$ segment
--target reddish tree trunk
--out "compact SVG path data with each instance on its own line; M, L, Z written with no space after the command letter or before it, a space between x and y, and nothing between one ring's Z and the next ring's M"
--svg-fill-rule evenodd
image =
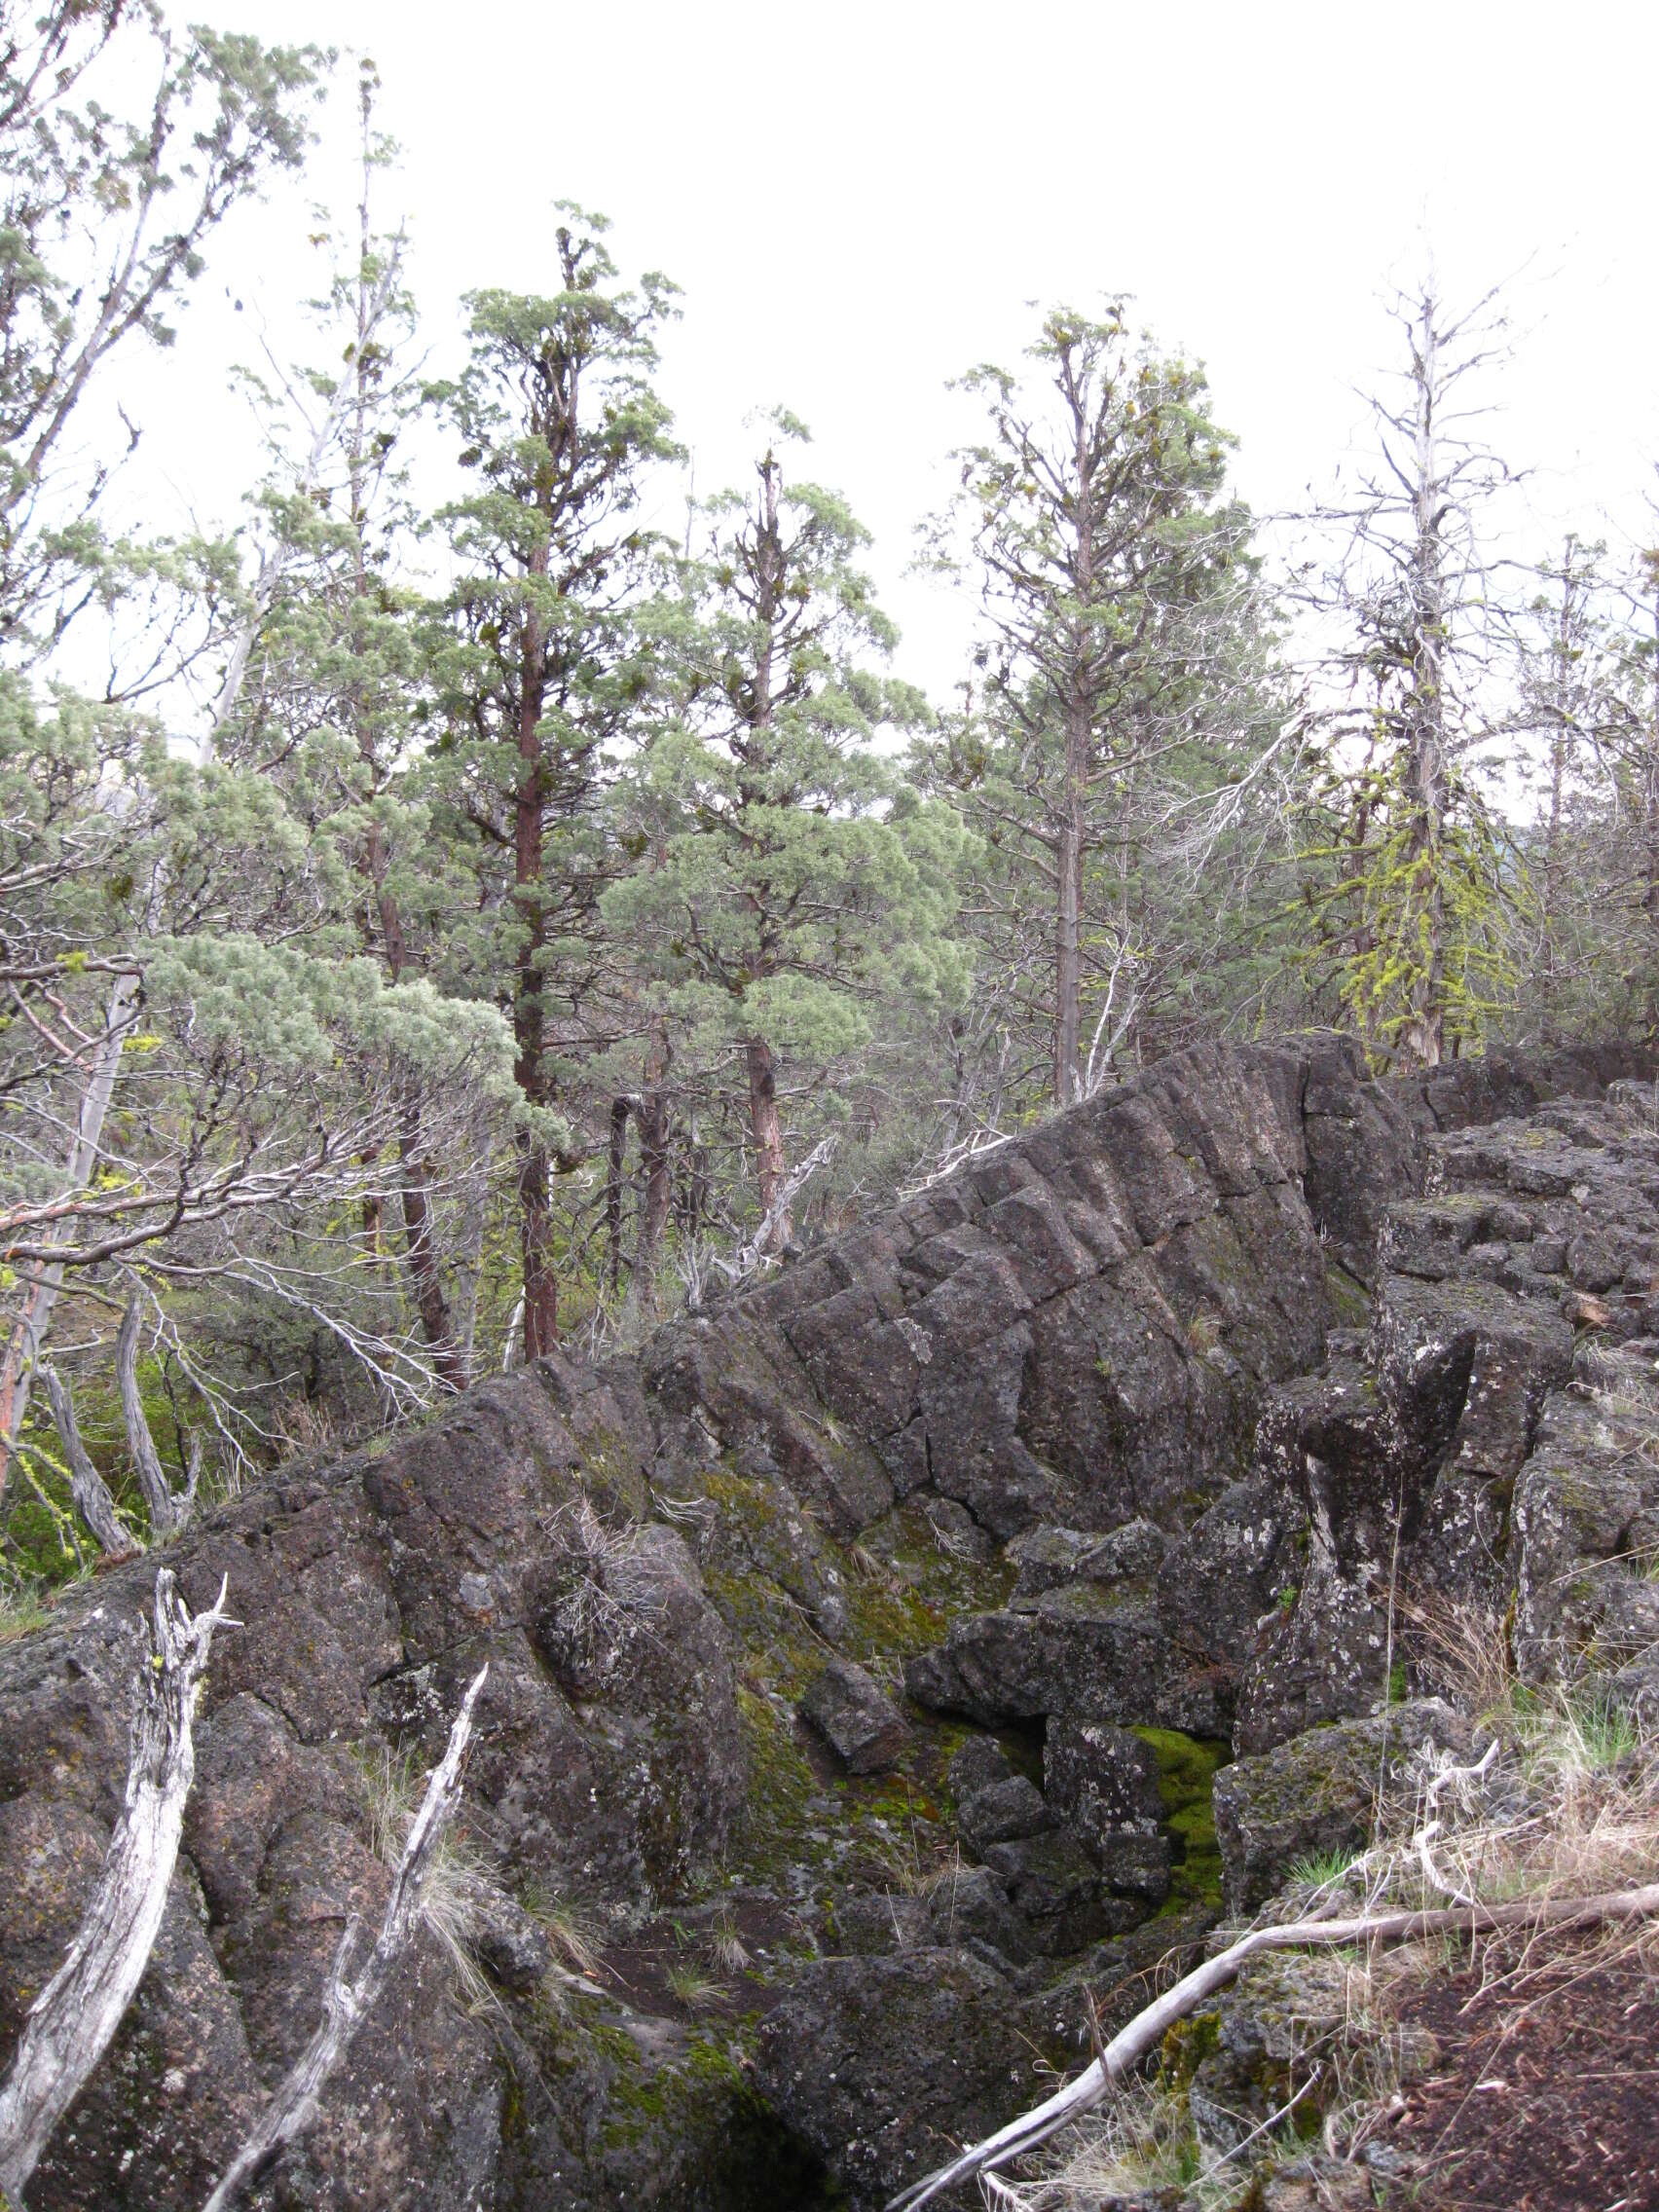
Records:
M672 1191L668 1137L669 1119L668 1098L663 1086L670 1054L667 1039L659 1033L648 1055L645 1073L647 1086L637 1112L645 1192L636 1239L634 1281L642 1312L654 1313L657 1309L656 1268L670 1212Z
M513 1013L517 1081L529 1104L538 1107L549 1103L550 1092L545 1064L545 1022L542 997L545 916L541 894L543 802L540 724L544 700L542 622L533 606L526 611L521 650L518 742L520 772L514 811L515 894L525 931L519 950ZM551 1351L558 1342L557 1284L554 1269L550 1182L552 1161L546 1142L529 1135L521 1139L523 1159L519 1185L524 1303L524 1351L528 1360ZM529 563L532 577L545 577L548 553L543 545Z
M608 1253L607 1265L608 1288L612 1299L616 1296L620 1283L623 1215L623 1184L629 1101L625 1096L612 1100L610 1113L606 1209Z
M783 1186L786 1170L784 1144L776 1094L774 1063L768 1045L754 1040L745 1047L750 1088L751 1122L759 1195L763 1213L770 1212ZM786 1212L774 1225L771 1242L779 1246L789 1243L793 1227Z

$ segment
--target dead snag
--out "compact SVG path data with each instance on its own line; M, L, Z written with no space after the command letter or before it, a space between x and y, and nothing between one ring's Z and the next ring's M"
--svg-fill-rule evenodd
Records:
M25 2022L12 2073L0 2093L0 2191L18 2203L51 2133L103 2055L142 1976L160 1926L177 1855L185 1804L194 1777L193 1716L215 1628L226 1624L224 1583L210 1611L192 1617L165 1567L157 1574L150 1661L126 1786L125 1801L96 1886L61 1968L37 1998Z
M359 2025L376 2004L392 1967L415 1934L421 1915L424 1881L461 1794L461 1769L472 1729L473 1711L489 1671L487 1665L471 1682L453 1727L444 1756L432 1775L406 1843L378 1938L355 1977L348 1977L360 1928L354 1917L349 1921L324 1988L321 2022L303 2054L279 2085L247 2139L207 2200L203 2212L226 2212L242 2187L255 2178L280 2150L307 2128L315 2116L324 2085L343 2059Z
M111 1494L87 1452L78 1427L69 1393L54 1368L46 1366L40 1370L55 1426L70 1472L71 1496L74 1507L107 1558L121 1560L144 1548L119 1521Z

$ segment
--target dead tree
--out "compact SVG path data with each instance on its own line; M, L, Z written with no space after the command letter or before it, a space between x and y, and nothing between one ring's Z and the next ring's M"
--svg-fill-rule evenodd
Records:
M167 1480L143 1409L136 1379L136 1355L140 1305L135 1295L128 1305L118 1334L116 1347L117 1375L129 1448L148 1507L153 1535L159 1540L183 1530L193 1515L201 1462L196 1458L184 1494L175 1493Z
M50 2136L106 2049L144 1972L163 1916L179 1845L185 1803L195 1775L192 1720L215 1628L226 1624L224 1583L211 1609L194 1617L175 1593L173 1577L165 1567L157 1574L150 1661L126 1787L125 1801L93 1895L61 1968L37 1998L25 2022L12 2073L0 2092L0 2194L18 2205Z
M87 1452L78 1427L69 1394L54 1368L44 1365L41 1371L55 1424L69 1467L72 1503L107 1559L124 1559L144 1548L120 1522L110 1493Z
M488 1675L487 1665L471 1682L453 1727L444 1756L432 1775L406 1843L378 1938L354 1976L350 1971L360 1934L356 1916L350 1919L325 1984L319 2026L207 2200L203 2212L224 2212L278 2153L308 2127L316 2115L322 2089L344 2058L358 2027L377 2002L392 1967L414 1936L422 1914L424 1885L461 1794L461 1770L472 1729L474 1708Z

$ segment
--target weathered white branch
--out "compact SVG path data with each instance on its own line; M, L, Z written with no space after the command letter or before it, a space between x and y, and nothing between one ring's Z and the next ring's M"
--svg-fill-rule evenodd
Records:
M129 1448L147 1504L154 1538L163 1539L184 1526L187 1515L169 1485L143 1410L136 1378L136 1353L140 1312L139 1299L134 1295L125 1311L116 1341L116 1368Z
M1456 1764L1451 1754L1444 1754L1430 1777L1424 1792L1424 1816L1412 1840L1426 1890L1460 1905L1473 1908L1479 1900L1467 1890L1451 1881L1435 1862L1431 1846L1445 1830L1437 1812L1440 1795L1449 1786L1454 1788L1465 1810L1498 1755L1499 1742L1495 1736L1478 1763L1465 1766Z
M793 1200L819 1167L827 1163L835 1151L837 1139L833 1134L824 1139L787 1175L752 1240L739 1244L730 1263L715 1257L711 1263L736 1284L756 1273L769 1252L781 1224L787 1220Z
M41 1371L55 1423L69 1467L72 1502L106 1557L116 1559L129 1556L144 1548L119 1521L112 1496L83 1445L69 1394L54 1368L46 1366Z
M272 2098L254 2128L207 2200L203 2212L225 2212L239 2194L286 2144L303 2132L315 2117L322 2089L346 2054L359 2025L377 2002L392 1967L413 1936L421 1916L424 1881L461 1793L462 1765L471 1734L474 1709L488 1674L487 1665L469 1684L443 1758L432 1775L406 1843L378 1938L354 1978L347 1978L359 1929L354 1916L348 1924L324 1988L321 2024Z
M53 2130L99 2061L143 1975L163 1916L194 1773L193 1714L214 1630L226 1624L224 1583L211 1610L192 1618L165 1567L157 1576L148 1677L127 1780L125 1803L90 1903L61 1968L36 2000L24 2025L12 2074L0 2091L0 2192L18 2204Z
M1036 2148L1102 2101L1111 2085L1160 2044L1166 2031L1236 1976L1248 1960L1265 1951L1378 1941L1407 1941L1441 1934L1470 1934L1518 1927L1564 1929L1594 1926L1612 1920L1645 1918L1659 1911L1659 1884L1580 1899L1520 1899L1500 1905L1370 1913L1342 1919L1309 1920L1255 1929L1189 1973L1128 2022L1088 2069L1051 2097L975 2145L891 2200L886 2212L912 2212L960 2183L1007 2164Z

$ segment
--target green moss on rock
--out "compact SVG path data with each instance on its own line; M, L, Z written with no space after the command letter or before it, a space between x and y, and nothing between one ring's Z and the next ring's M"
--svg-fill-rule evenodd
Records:
M1179 1914L1198 1904L1219 1912L1223 1900L1221 1857L1216 1834L1212 1790L1215 1774L1231 1759L1231 1748L1225 1741L1198 1738L1173 1730L1140 1727L1132 1731L1153 1751L1163 1817L1172 1846L1171 1889L1163 1910Z

